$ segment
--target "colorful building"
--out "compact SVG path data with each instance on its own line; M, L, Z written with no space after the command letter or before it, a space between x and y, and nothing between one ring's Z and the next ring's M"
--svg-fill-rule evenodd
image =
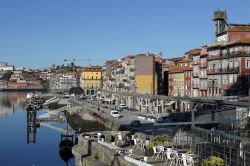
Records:
M214 14L214 19L216 30L216 42L207 45L208 59L207 76L208 74L208 96L244 96L250 94L249 82L250 78L250 24L232 24L228 23L227 18L226 11L216 11Z
M164 73L161 65L166 61L162 58L154 54L139 54L134 56L127 56L118 60L114 61L107 61L104 67L103 74L104 74L103 79L103 89L112 91L121 92L135 93L148 94L163 94L164 90L164 84L163 86L164 77L163 79Z
M83 70L81 77L82 77L82 82L81 86L84 90L85 94L90 95L94 94L97 89L101 89L102 87L102 67L100 66L90 66L88 67L84 67Z
M174 65L170 65L172 66L169 66L169 96L184 96L184 71L182 67Z

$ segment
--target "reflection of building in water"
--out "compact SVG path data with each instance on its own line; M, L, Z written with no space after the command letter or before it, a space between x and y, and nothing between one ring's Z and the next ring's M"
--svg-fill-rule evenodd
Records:
M35 145L36 141L36 131L37 133L36 129L37 125L36 124L36 116L37 114L35 110L32 109L34 108L27 108L27 141L28 145L30 143L34 143Z
M26 99L26 97L27 93L21 92L0 92L0 116L7 116L5 115L11 114L17 109L23 109L25 105Z
M9 114L13 114L15 110L14 111L14 107L6 107L2 105L0 105L0 117L7 116Z

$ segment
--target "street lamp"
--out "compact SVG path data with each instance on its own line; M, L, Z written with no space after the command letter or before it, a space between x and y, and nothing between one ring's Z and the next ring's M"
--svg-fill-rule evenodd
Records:
M177 97L177 107L176 111L179 112L180 112L180 98L179 100L180 96L179 88L178 86L178 90L177 94L178 92Z

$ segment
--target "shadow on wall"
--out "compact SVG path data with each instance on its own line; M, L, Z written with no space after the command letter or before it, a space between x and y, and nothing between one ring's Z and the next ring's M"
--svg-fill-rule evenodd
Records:
M250 76L240 76L239 78L238 76L236 83L232 84L233 85L227 84L222 84L223 94L221 95L226 96L242 96L240 97L249 96L250 94Z

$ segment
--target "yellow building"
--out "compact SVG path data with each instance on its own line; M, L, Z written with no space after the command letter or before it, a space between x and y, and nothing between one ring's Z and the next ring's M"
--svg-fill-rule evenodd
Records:
M183 68L179 66L178 66L173 65L169 66L169 80L168 78L169 84L169 96L184 96L184 73Z
M88 66L90 67L85 67L84 66L81 78L82 76L82 82L81 86L84 90L85 94L90 95L94 94L96 90L101 88L102 86L102 67L100 66Z
M140 55L135 56L135 83L136 93L146 94L150 94L155 95L163 94L163 86L162 67L162 63L163 59L160 57L153 55L148 56L150 55L138 54Z

